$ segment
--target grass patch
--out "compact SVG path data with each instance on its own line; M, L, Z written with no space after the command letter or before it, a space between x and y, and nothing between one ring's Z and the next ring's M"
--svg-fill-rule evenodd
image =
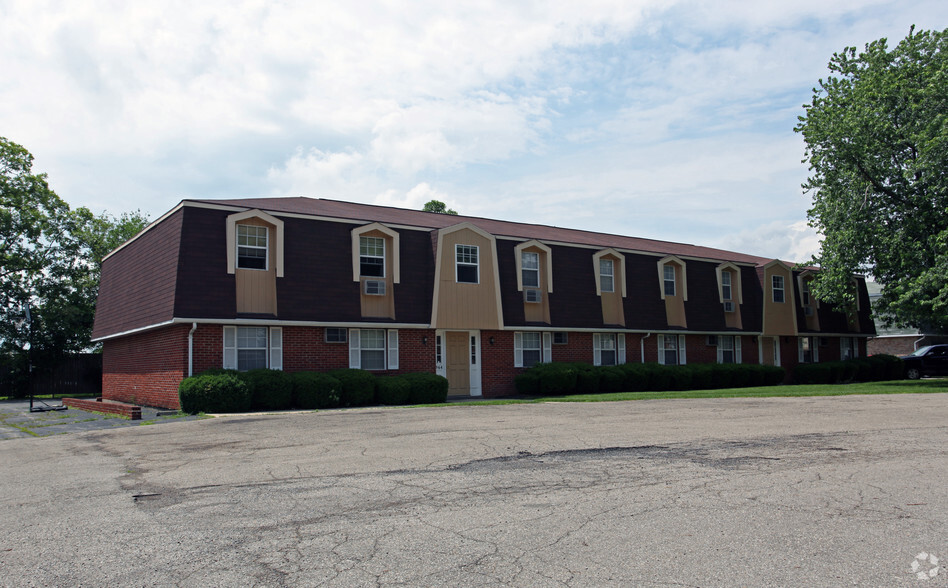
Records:
M739 398L833 396L869 394L944 393L948 392L948 379L931 379L920 381L908 381L904 380L830 385L784 385L778 386L705 390L647 392L624 392L541 397L526 399L506 399L473 401L462 403L466 405L490 405L523 404L546 402L595 402L664 399Z

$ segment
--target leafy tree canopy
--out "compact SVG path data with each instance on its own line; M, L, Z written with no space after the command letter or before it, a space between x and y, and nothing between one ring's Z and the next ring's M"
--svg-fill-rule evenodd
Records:
M39 367L52 365L63 355L89 348L101 262L105 255L144 228L148 221L140 212L126 213L117 218L107 214L96 215L85 208L72 209L49 188L45 174L33 173L33 156L23 147L0 136L0 357L21 371L26 365L27 348L31 349L33 363ZM25 315L28 305L32 319L32 333Z
M424 206L422 210L428 212L432 212L444 214L455 215L459 214L455 210L447 209L446 204L443 202L436 200L432 200L427 202Z
M869 273L884 287L879 309L896 324L927 329L948 329L948 31L915 31L913 26L906 38L890 51L885 38L869 43L861 53L851 46L834 55L829 63L830 76L820 81L795 130L803 135L810 175L803 188L813 194L813 207L808 213L810 224L823 235L821 251L812 261L822 267L812 291L820 298L842 307L852 308L855 302L851 274L860 272Z

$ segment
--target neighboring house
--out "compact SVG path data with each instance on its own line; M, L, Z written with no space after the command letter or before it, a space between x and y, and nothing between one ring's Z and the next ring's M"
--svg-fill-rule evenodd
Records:
M885 317L874 311L873 315L877 336L869 339L867 343L867 350L869 355L884 354L899 356L907 355L922 347L935 344L948 343L948 334L914 328L903 328L885 325ZM866 284L871 306L874 308L881 295L882 286L869 280Z
M720 362L776 364L791 369L798 363L865 355L867 337L874 334L864 279L856 277L861 307L849 317L808 296L813 269L800 271L781 261L703 247L545 226L308 198L185 200L104 259L93 337L103 344L103 394L106 398L162 407L178 407L177 386L183 378L212 368L314 370L354 367L379 373L436 372L449 378L451 395L495 397L514 393L513 376L537 362L578 361L606 365L645 361L669 364Z

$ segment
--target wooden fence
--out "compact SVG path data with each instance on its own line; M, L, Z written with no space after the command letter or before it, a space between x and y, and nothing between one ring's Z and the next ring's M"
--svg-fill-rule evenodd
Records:
M65 358L58 366L48 373L34 373L32 384L33 394L38 395L70 396L77 395L101 395L102 387L102 355L90 353L76 355Z

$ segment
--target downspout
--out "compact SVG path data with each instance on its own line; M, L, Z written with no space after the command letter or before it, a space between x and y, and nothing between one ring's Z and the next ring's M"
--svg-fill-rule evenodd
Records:
M913 349L916 350L918 349L918 344L926 339L926 335L923 335L923 336L916 340L913 344Z
M644 345L645 339L649 338L650 337L652 333L648 332L646 336L641 338L640 340L641 362L641 363L645 364L644 351Z
M196 322L192 322L192 327L188 334L188 377L192 377L193 373L193 334L197 328L198 324Z

